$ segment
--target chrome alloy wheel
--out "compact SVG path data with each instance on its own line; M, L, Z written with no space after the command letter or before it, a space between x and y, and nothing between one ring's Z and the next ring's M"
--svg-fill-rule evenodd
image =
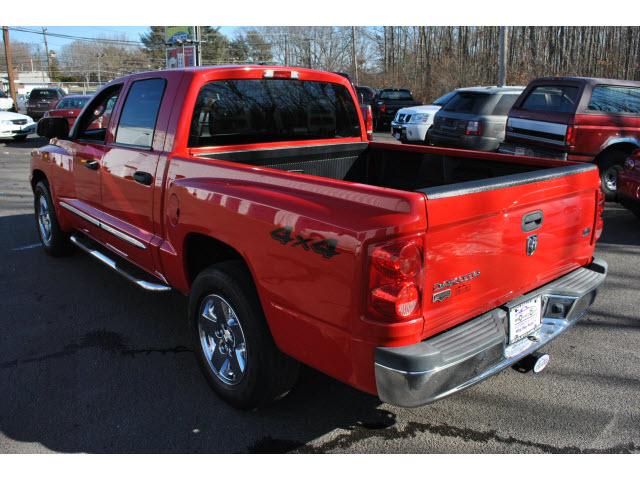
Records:
M44 194L39 196L38 211L38 224L42 240L45 245L49 245L51 241L52 236L51 223L51 217L48 202Z
M610 191L615 192L617 188L618 169L615 166L608 168L605 172L604 177L604 181L606 186Z
M204 298L201 303L198 327L201 345L210 369L222 382L228 385L236 385L242 380L247 366L247 355L245 337L237 316L230 304L221 296L213 294Z

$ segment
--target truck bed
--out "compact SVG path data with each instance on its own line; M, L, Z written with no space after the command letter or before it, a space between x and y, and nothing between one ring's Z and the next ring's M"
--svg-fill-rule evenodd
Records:
M537 181L577 172L590 168L582 165L568 165L562 162L516 157L518 163L514 163L514 156L428 147L414 147L402 146L398 149L391 143L355 143L239 151L203 154L198 156L269 168L407 191L419 191L432 198L470 193Z

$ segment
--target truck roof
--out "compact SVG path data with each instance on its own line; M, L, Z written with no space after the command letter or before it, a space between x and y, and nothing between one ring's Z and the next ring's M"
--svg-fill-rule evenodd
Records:
M594 85L601 84L605 84L629 86L640 86L640 82L628 80L597 77L567 76L548 76L534 79L531 83L538 82L550 82L548 81L557 82L568 81Z

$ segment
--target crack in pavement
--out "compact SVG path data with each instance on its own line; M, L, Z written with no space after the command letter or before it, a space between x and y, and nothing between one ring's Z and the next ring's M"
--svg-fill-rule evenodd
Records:
M82 337L79 342L64 346L62 350L38 356L29 357L24 359L16 359L0 363L0 368L8 368L15 367L21 364L40 362L51 359L60 358L72 355L83 349L94 348L99 348L109 353L134 357L142 354L149 355L155 353L166 354L193 353L193 349L181 345L174 347L166 347L132 348L127 345L125 337L118 333L105 330L97 330L88 333Z
M505 436L498 434L497 430L479 431L473 429L440 424L409 422L403 430L395 426L382 429L371 429L360 426L350 428L348 432L339 435L335 438L320 445L309 445L292 440L275 439L265 436L248 449L250 453L325 453L337 449L342 450L364 440L375 438L386 440L392 440L412 438L419 434L429 433L443 437L450 437L472 442L485 443L492 441L509 445L530 447L538 449L545 453L564 454L587 453L594 453L607 454L640 452L640 446L632 442L601 448L581 448L577 446L557 446L540 442L519 439L512 436Z

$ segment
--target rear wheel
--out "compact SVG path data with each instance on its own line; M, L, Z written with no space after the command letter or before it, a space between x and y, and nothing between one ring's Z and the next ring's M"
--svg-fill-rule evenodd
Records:
M28 135L18 135L14 137L14 141L18 142L22 142L26 140L27 136Z
M628 155L629 154L621 150L609 152L603 156L599 162L601 185L606 200L611 201L615 200L617 196L617 191L618 175L622 168L623 163Z
M228 261L209 267L199 274L194 283L189 301L189 315L192 326L195 347L201 369L214 391L229 404L242 409L252 409L269 403L285 395L294 385L298 372L298 363L278 350L268 328L251 276L244 265L237 261Z
M37 228L40 239L44 249L47 253L53 256L62 256L67 255L73 251L73 246L69 240L68 234L60 229L54 206L47 183L44 181L39 181L36 185L34 192L35 205L34 205Z

